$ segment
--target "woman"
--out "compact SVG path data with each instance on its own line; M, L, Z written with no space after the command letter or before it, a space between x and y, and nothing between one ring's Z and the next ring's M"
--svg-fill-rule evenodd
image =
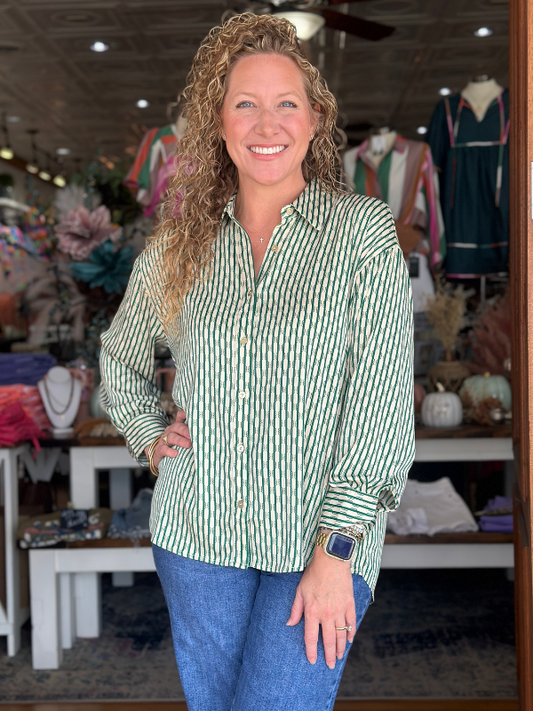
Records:
M126 439L133 456L159 474L154 491L151 526L154 557L168 606L178 667L190 711L331 710L349 646L371 600L379 568L387 511L396 509L414 453L412 398L412 311L409 279L389 208L384 203L346 191L336 178L338 158L333 138L337 106L323 79L301 52L292 24L282 19L245 13L212 30L196 54L185 93L188 123L164 219L150 244L136 261L125 298L103 342L101 364L109 415ZM168 344L177 367L173 396L181 411L172 426L161 409L154 377L154 347L159 340Z

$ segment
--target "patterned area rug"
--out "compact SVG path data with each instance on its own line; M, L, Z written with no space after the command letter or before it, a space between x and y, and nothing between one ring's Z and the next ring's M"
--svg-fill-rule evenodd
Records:
M514 641L513 584L507 581L503 571L386 571L382 572L378 585L375 604L371 606L361 626L348 660L339 691L339 698L434 697L513 697L517 696ZM31 667L30 627L28 622L23 631L23 648L15 659L6 658L5 638L0 638L0 701L39 701L87 699L142 699L183 700L183 695L174 661L168 616L156 574L137 574L134 588L112 588L109 576L104 576L104 633L97 640L77 640L72 650L65 650L63 666L58 671L33 671Z

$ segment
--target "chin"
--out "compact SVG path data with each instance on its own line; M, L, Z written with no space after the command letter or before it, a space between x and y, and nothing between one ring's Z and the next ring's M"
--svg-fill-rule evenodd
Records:
M295 169L282 169L278 168L274 169L265 165L264 169L244 171L255 181L266 186L280 183L287 179L289 179L295 174Z

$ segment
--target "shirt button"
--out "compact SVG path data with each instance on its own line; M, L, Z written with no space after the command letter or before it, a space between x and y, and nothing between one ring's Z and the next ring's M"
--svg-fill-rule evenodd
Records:
M240 500L237 503L238 508L243 509L244 507L244 501Z
M244 336L240 338L240 343L243 345L245 345L248 341L247 337Z
M246 392L244 391L240 391L239 394L239 398L244 399L246 396Z
M290 207L289 206L286 210L286 214L291 215L293 214L294 210L294 208Z
M240 453L242 453L244 450L244 446L243 444L239 444L237 447L237 451Z
M248 298L251 298L253 295L253 289L250 289L247 294Z
M279 247L277 244L274 244L273 246L272 244L271 251L275 252L278 251Z

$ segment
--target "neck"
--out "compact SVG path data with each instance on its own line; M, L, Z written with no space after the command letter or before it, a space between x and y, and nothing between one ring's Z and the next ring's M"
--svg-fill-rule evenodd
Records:
M246 176L239 176L239 182L235 205L234 213L237 220L248 225L263 225L270 223L278 224L281 219L281 209L286 205L294 201L302 192L307 185L300 170L298 175L290 176L283 181L272 185L264 185Z
M466 87L462 90L461 94L469 103L478 121L482 120L489 106L500 93L503 88L492 78L485 81L472 81L468 83Z
M387 131L379 133L374 133L370 136L367 154L377 168L385 156L391 151L398 134L396 131Z

